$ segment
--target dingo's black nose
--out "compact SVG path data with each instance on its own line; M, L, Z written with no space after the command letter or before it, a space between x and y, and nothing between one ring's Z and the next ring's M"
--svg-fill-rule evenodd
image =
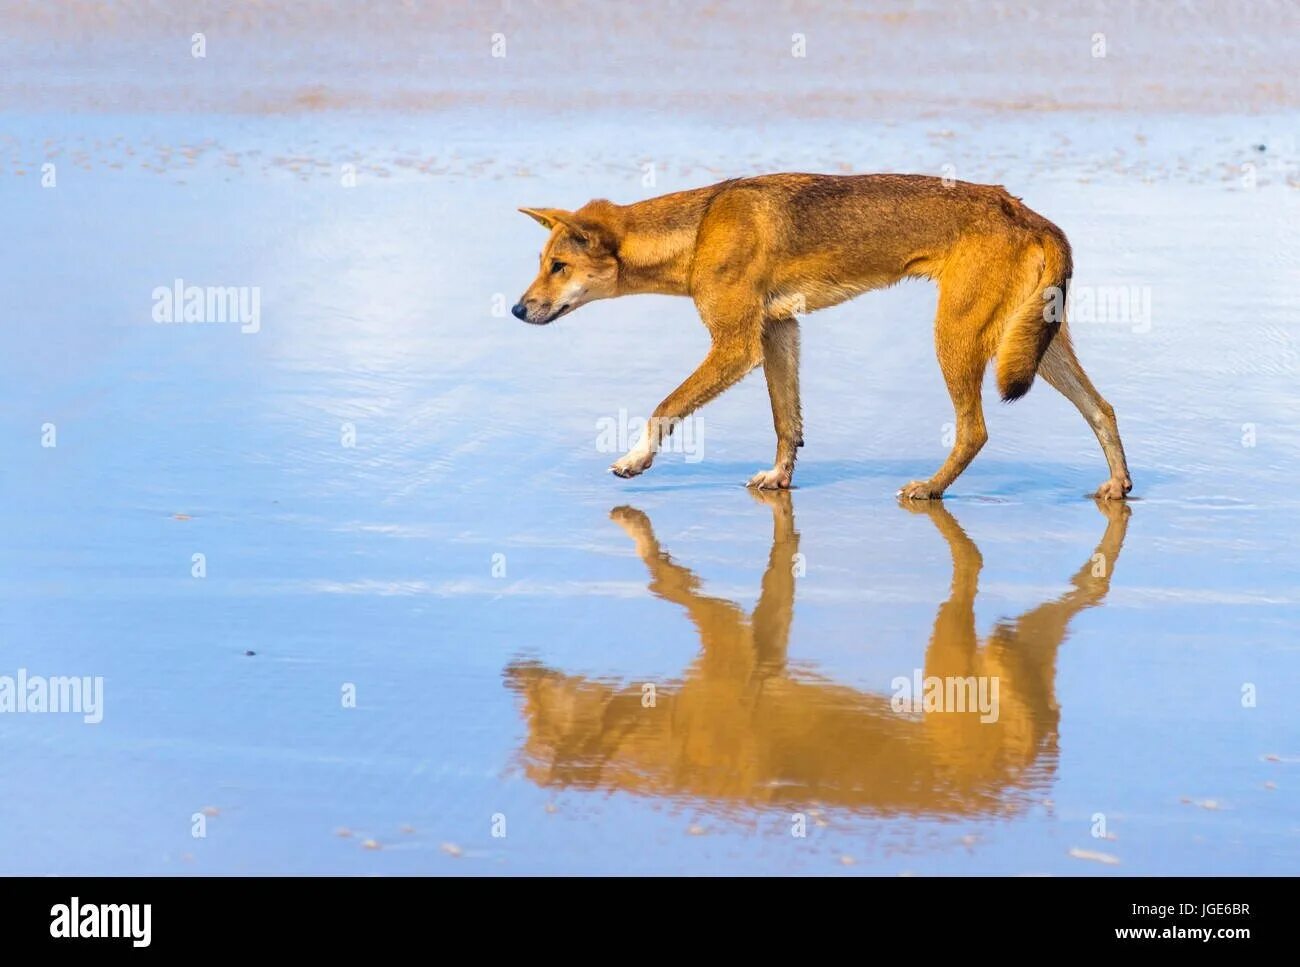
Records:
M527 310L523 304L520 303L513 306L511 311L514 316L520 320L524 320L527 314Z

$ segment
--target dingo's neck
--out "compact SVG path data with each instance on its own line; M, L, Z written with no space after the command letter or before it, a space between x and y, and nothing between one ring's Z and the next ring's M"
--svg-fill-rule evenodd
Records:
M622 230L618 251L620 265L619 294L645 294L688 295L688 280L699 224L710 201L726 183L662 196L622 207Z

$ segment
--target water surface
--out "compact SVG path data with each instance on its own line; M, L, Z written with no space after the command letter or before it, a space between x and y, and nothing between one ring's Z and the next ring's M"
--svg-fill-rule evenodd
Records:
M855 120L705 103L677 112L653 90L552 117L474 72L493 103L321 105L268 114L223 73L194 108L117 99L119 75L90 55L69 68L68 86L31 94L17 68L0 91L0 207L5 217L0 503L0 672L104 677L103 723L68 715L0 714L9 791L0 807L0 871L19 873L1294 873L1300 860L1300 651L1297 353L1297 117L1285 91L1263 104L1185 114L1195 70L1131 108L1100 95L1130 88L1086 77L1054 111L1014 110L1015 84L976 111L958 76L917 94L927 109L872 112ZM952 416L932 350L933 289L916 283L873 294L804 322L805 446L792 495L753 496L741 484L772 459L771 415L757 375L703 410L693 454L668 454L631 482L609 477L600 426L649 411L704 355L706 336L687 301L651 297L593 305L544 330L521 325L504 311L531 278L542 233L515 207L634 199L762 170L945 171L1005 184L1070 234L1079 291L1133 293L1130 315L1079 312L1072 324L1082 363L1118 412L1138 498L1123 508L1086 499L1106 469L1085 422L1044 383L1012 407L987 400L990 443L940 505L900 506L895 490L941 463ZM259 289L260 324L154 322L154 292L175 282ZM897 678L997 679L998 716L896 709ZM29 32L67 28L26 19L7 43L33 57ZM388 90L390 77L377 67L358 88ZM277 63L269 43L240 55ZM164 96L142 61L139 86Z

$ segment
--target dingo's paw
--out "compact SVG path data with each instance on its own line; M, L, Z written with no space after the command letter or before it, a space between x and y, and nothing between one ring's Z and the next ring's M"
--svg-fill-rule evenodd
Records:
M907 484L898 492L897 496L912 500L920 500L941 499L943 491L934 487L927 481L914 481Z
M757 473L747 483L748 487L764 490L770 489L774 490L791 488L792 471L781 467L773 467L775 468Z
M629 478L639 475L653 465L654 453L633 450L617 461L609 468L612 473L621 478Z
M1123 500L1132 488L1131 478L1126 477L1122 479L1112 478L1103 483L1098 489L1094 496L1100 499L1109 500Z

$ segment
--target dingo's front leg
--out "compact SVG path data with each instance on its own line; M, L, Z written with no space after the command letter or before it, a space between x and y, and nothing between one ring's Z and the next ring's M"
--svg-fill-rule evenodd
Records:
M742 198L732 205L717 202L697 234L697 255L691 278L691 295L713 342L701 365L657 406L638 445L610 468L618 476L634 476L649 467L664 440L682 420L732 386L763 361L764 294L760 284L766 270L762 253L755 248L751 221L744 218L749 202Z
M769 391L777 443L775 463L772 469L758 472L748 481L748 486L760 489L785 489L791 486L797 448L803 445L798 376L799 354L799 333L797 320L791 319L769 319L765 325L762 338L764 370Z
M665 438L671 434L681 420L737 382L760 362L762 351L741 339L717 340L696 370L656 408L636 446L611 466L610 470L620 478L636 476L650 467Z

